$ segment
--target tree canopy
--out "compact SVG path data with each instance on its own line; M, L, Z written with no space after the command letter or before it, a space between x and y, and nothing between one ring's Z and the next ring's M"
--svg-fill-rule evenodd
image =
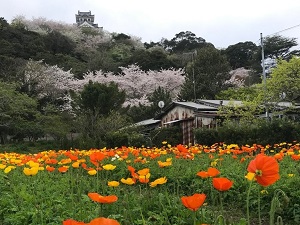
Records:
M229 63L227 62L226 57L221 55L221 52L213 47L206 47L198 50L196 55L194 61L189 64L186 68L186 78L181 91L181 98L185 100L191 100L199 98L208 99L215 99L215 95L221 91L228 88L228 84L226 82L230 77L229 73L230 69Z
M236 44L228 46L225 50L222 51L223 54L225 54L229 62L232 69L235 69L243 67L248 69L250 68L252 64L254 59L253 58L254 54L258 51L258 46L257 46L252 42L249 41L245 42L240 42Z

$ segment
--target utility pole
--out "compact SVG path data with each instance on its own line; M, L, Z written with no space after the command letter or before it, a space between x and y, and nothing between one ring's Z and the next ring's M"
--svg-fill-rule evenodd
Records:
M195 57L197 54L197 50L193 50L195 51L183 53L183 55L191 55L192 65L192 74L193 82L192 80L193 86L194 101L195 103L197 99L196 94L196 88L195 73L194 69L195 65Z
M195 59L194 54L197 54L197 50L196 49L193 53L192 51L192 65L193 63L192 68L193 82L194 99L194 101L195 103L197 98L196 97L196 89L195 74L194 69L195 65L193 64L195 64L194 57Z
M260 33L261 39L261 43L262 59L263 75L264 92L265 110L266 108L266 118L269 119L268 104L267 106L268 102L266 101L267 99L267 94L266 77L265 67L264 50L263 37L262 33Z

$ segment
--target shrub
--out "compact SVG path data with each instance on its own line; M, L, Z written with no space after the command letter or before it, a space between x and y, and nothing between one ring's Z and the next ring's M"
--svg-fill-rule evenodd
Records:
M203 144L210 145L217 142L233 143L241 145L258 143L264 145L270 144L272 145L276 143L285 142L292 142L299 139L300 135L300 125L294 121L282 119L273 119L269 121L263 119L259 119L251 124L245 123L226 123L222 126L217 129L202 129L204 128L195 129L195 138L199 144Z
M172 126L174 127L168 127L156 129L150 132L150 134L151 144L158 147L161 147L163 141L166 141L173 146L178 144L182 143L182 132L181 128L177 126Z

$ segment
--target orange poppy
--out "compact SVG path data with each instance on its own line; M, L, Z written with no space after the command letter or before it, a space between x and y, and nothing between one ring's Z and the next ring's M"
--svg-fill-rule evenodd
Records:
M217 169L213 167L209 167L211 168L208 168L207 172L209 177L214 177L220 174L220 171Z
M146 179L146 175L145 177L139 177L139 182L142 183L148 183L150 181L147 177Z
M263 155L265 154L258 154L255 159L252 160L249 164L247 169L249 173L250 172L255 174L255 178L258 183L263 186L268 186L274 183L280 178L279 173L279 165L277 161L274 157Z
M84 222L80 222L72 219L68 219L63 221L63 225L81 225L86 224Z
M90 160L94 162L99 162L101 161L106 157L104 153L100 152L93 152L90 156Z
M90 221L89 225L120 225L120 224L117 220L101 217L100 218L92 219L94 220Z
M55 167L47 166L46 165L46 170L50 172L53 172L55 169Z
M177 148L180 152L187 153L188 153L188 150L184 145L180 144L178 146L177 144Z
M77 161L78 159L78 157L77 156L70 153L67 155L72 161Z
M245 157L243 157L240 159L240 163L243 163L245 161Z
M128 165L127 169L128 167L128 169L131 173L135 172L135 168L129 165Z
M202 178L208 178L209 176L207 172L205 171L201 171L196 174L196 175Z
M59 172L63 173L67 172L68 168L69 167L63 166L61 167L59 167L58 170Z
M233 185L233 181L230 180L226 178L221 177L219 178L213 178L213 184L214 188L220 191L225 191L229 190L232 186Z
M296 160L300 160L300 155L291 155L291 157L292 159L298 161Z
M44 162L47 164L57 164L58 162L58 160L56 159L48 159Z
M137 172L140 176L145 176L150 173L148 172L150 171L149 168L145 168L140 170Z
M103 196L97 193L88 193L88 196L94 201L100 203L109 204L117 201L118 199L119 198L115 195Z
M135 172L135 168L129 165L128 164L128 169L130 172L132 177L136 179L138 179L139 175L136 173Z
M206 195L204 194L199 194L197 193L191 196L185 196L181 197L181 200L184 206L189 209L193 211L195 211L199 209L203 204L206 198Z

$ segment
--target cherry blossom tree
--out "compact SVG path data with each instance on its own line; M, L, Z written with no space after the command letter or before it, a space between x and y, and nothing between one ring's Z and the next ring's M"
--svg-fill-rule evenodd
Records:
M184 73L182 69L171 69L156 71L143 71L136 65L131 65L127 67L121 67L121 71L118 75L111 72L96 71L85 74L83 79L75 79L71 71L65 71L57 66L50 66L45 64L41 61L37 61L29 60L26 66L22 86L28 95L35 97L39 100L46 99L49 101L59 100L62 102L61 109L70 111L72 109L71 104L72 100L69 94L71 90L78 93L82 91L84 86L90 81L105 84L109 84L112 82L118 85L119 89L125 91L126 95L126 100L123 106L144 104L142 105L150 105L148 98L159 87L170 93L170 97L175 101L180 90L185 78Z
M29 60L27 63L25 68L23 81L21 84L26 93L30 96L36 98L40 101L43 99L47 99L48 101L52 101L59 100L65 103L61 105L61 110L66 110L71 109L71 99L67 92L72 88L72 83L74 80L74 75L69 71L65 71L57 66L49 66L45 64L41 61L37 61Z
M120 89L125 91L127 98L123 106L132 105L138 105L139 103L145 105L149 104L149 100L146 98L155 91L158 87L162 88L170 93L172 99L176 99L179 92L180 92L181 86L184 82L185 77L182 69L171 69L156 71L144 71L140 69L138 65L131 65L127 67L121 67L121 72L118 74L114 74L110 72L104 73L102 70L98 71L90 72L85 75L83 80L77 80L73 82L73 89L78 91L82 89L84 85L90 81L108 84L112 82L116 83Z

